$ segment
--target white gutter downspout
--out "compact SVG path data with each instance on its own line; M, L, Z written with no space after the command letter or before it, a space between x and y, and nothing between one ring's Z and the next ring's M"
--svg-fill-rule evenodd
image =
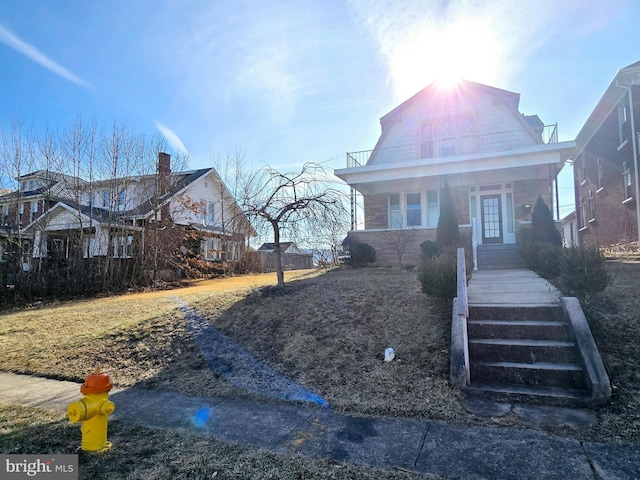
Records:
M638 177L639 172L638 163L638 136L635 127L635 120L632 90L631 84L628 86L619 84L619 79L616 79L615 86L627 89L628 94L629 106L632 148L635 182L635 192L636 216L638 241L640 245L640 185Z

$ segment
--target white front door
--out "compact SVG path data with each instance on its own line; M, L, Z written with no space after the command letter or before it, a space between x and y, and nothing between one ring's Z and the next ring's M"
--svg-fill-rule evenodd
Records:
M477 240L479 244L515 244L515 218L511 183L503 184L476 186L470 188L470 217L475 219L477 227Z

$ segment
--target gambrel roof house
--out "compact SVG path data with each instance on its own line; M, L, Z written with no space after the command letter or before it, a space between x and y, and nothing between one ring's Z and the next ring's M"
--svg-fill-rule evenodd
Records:
M0 197L0 204L7 213L6 221L7 227L12 222L19 227L22 235L31 240L32 258L58 257L69 258L73 255L82 258L100 257L129 258L144 254L150 245L150 226L154 225L163 231L162 247L168 250L180 248L180 236L183 232L175 226L198 231L202 242L200 246L203 260L238 261L243 254L248 236L256 236L255 231L241 211L215 170L211 168L182 172L171 172L169 154L159 153L158 173L151 175L133 176L90 182L49 172L35 177L50 180L40 185L33 184L34 173L20 178L20 203L16 204L11 194ZM171 231L167 230L167 221L171 222ZM27 215L17 213L29 211Z
M381 118L381 135L373 150L347 153L347 168L336 170L335 174L352 187L352 230L349 234L350 239L371 244L377 251L377 264L398 263L389 244L393 242L393 235L402 232L410 233L410 240L401 263L416 264L421 242L435 239L440 207L441 189L447 183L454 198L457 217L462 229L474 232L478 245L516 244L519 227L531 220L531 210L539 194L554 212L557 206L555 180L575 142L558 142L557 125L546 125L535 115L525 115L519 111L520 94L468 81L460 81L455 87L442 87L435 83L425 88ZM362 195L364 228L359 230L359 203L356 198Z
M640 61L619 70L578 134L573 157L575 201L579 244L591 247L604 247L638 241L640 237L640 211L637 206L640 190L638 165L640 120Z

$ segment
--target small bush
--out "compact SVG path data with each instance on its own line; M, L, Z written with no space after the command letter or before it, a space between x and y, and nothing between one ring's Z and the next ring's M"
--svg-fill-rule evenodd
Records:
M420 249L422 258L426 259L430 259L435 257L440 254L440 249L437 244L437 243L431 240L426 240L420 244Z
M417 273L418 279L421 284L422 292L428 295L444 299L451 300L457 295L457 260L455 255L448 255L444 254L430 258L422 258L417 268Z
M376 258L376 252L375 248L370 245L366 243L359 243L351 247L350 255L351 253L351 266L364 266L375 262Z
M573 247L575 248L565 249L560 278L560 283L563 291L568 294L575 296L581 299L587 299L594 294L605 290L611 281L611 277L608 272L606 266L606 260L603 254L597 249L592 249L581 247Z
M529 267L541 276L548 279L552 279L556 278L560 275L563 261L563 247L544 242L536 241L528 241L522 247L522 253L525 260Z

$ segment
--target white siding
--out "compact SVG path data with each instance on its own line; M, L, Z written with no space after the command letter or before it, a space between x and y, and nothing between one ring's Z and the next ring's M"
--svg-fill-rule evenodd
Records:
M371 164L392 163L421 159L420 142L421 142L420 129L422 124L431 123L433 127L434 142L438 140L438 125L445 120L472 116L474 120L475 140L474 152L481 153L506 150L537 144L516 115L521 114L500 103L496 104L494 95L473 94L468 97L461 97L451 101L434 101L428 98L417 98L402 111L400 120L387 123L376 156L371 159ZM438 151L434 151L434 157L440 156Z

